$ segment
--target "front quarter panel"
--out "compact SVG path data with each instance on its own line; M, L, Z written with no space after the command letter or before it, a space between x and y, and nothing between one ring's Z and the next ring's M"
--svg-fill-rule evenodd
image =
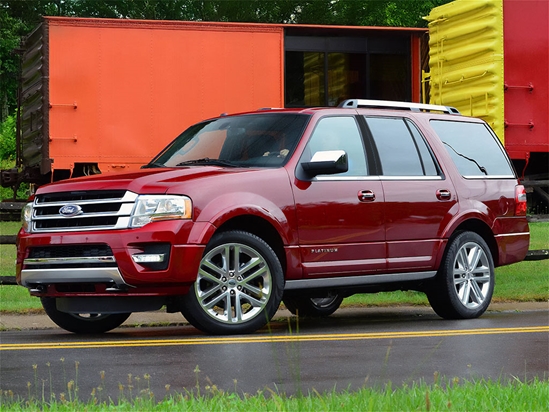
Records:
M212 179L206 178L196 182L190 182L183 187L170 189L169 193L182 193L191 197L193 204L193 220L197 223L207 222L215 227L219 227L234 217L249 215L263 218L273 226L281 236L284 245L292 245L297 243L294 203L287 172L284 168L275 169L253 170L242 173L228 173L224 176L218 176ZM197 243L207 244L214 232L205 230L203 239L195 239ZM204 186L208 186L206 190Z

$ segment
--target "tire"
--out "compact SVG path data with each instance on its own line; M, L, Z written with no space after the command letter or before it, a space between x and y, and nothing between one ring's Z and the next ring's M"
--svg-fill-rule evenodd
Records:
M268 323L280 305L284 284L282 268L277 256L268 244L260 238L250 233L239 231L229 231L214 235L207 247L201 260L197 279L187 295L183 297L182 314L193 326L207 333L214 334L242 334L254 332Z
M433 284L427 292L428 299L435 312L444 319L470 319L479 317L485 312L489 305L493 294L495 280L493 259L489 248L484 240L477 234L473 232L461 232L451 241Z
M300 317L327 317L334 313L340 306L343 300L343 297L337 293L329 292L326 296L320 297L284 297L283 302L286 307L291 313Z
M42 305L46 313L55 324L68 331L79 334L98 334L106 332L116 328L122 324L129 317L131 313L113 314L107 314L89 313L87 314L67 313L59 311L56 306L56 298L41 298Z

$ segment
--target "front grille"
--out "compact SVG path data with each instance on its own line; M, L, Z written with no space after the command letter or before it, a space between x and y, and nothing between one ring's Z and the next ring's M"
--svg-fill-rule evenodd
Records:
M53 193L37 195L33 205L32 232L83 231L127 228L137 195L133 192L116 190L110 191L104 191L69 192ZM74 211L73 215L65 215L61 213L61 209Z
M116 267L116 261L113 255L112 249L106 244L91 244L89 245L70 245L48 246L32 247L29 251L29 255L24 261L25 268L30 269L55 269L78 268L101 268Z

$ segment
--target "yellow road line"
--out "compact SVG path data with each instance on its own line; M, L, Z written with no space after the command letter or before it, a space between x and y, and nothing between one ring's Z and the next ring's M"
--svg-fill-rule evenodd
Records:
M310 334L274 335L227 337L205 337L174 339L162 339L154 340L150 339L136 340L118 340L90 342L57 342L0 344L0 351L17 350L58 349L75 349L111 347L145 347L168 346L206 345L229 344L260 343L300 342L321 341L340 341L386 339L394 339L426 337L442 337L476 335L535 333L549 333L549 326L534 326L532 327L502 328L455 330L418 331L404 332L355 333L349 334Z

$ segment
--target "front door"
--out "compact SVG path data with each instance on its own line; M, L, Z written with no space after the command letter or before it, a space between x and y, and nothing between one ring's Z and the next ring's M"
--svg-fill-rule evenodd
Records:
M343 150L348 154L349 171L333 175L320 175L310 179L297 180L294 189L298 223L298 233L305 278L320 276L344 276L374 273L386 269L385 254L385 232L383 224L383 212L384 198L382 185L378 176L369 176L363 141L356 119L352 116L330 116L319 119L300 161L308 161L316 151Z

